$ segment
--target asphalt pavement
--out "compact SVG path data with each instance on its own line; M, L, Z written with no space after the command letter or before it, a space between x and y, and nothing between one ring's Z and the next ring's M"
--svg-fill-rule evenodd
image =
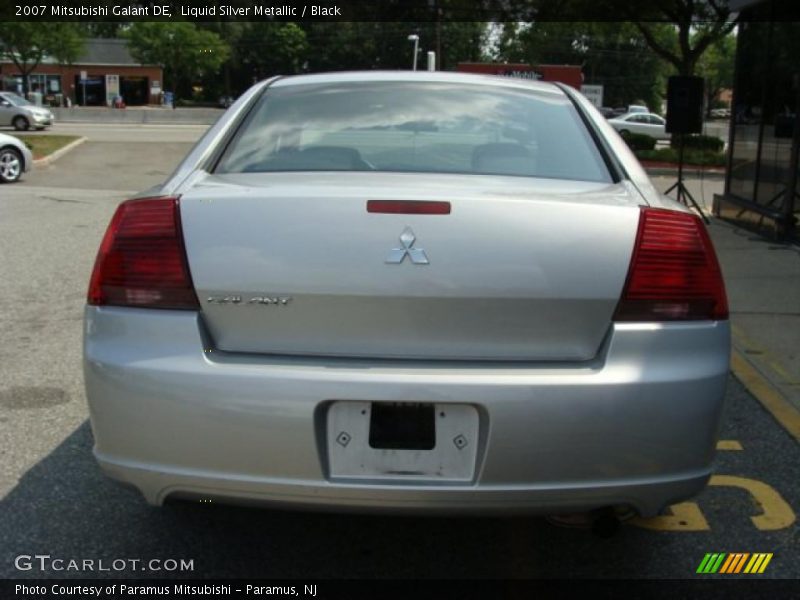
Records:
M80 368L81 320L87 283L98 244L116 204L129 194L163 179L184 155L192 141L182 128L139 127L118 132L113 140L102 126L86 126L87 142L53 164L0 191L0 280L6 284L0 300L0 325L5 339L0 352L0 577L80 577L87 573L56 571L18 571L13 563L20 554L46 554L67 559L166 558L193 560L193 571L167 574L171 577L309 577L477 578L572 577L692 578L706 552L773 552L773 558L762 577L800 578L798 511L800 507L799 444L735 378L730 379L714 478L702 495L653 520L629 522L611 539L601 539L586 531L556 527L537 517L516 517L483 519L364 516L288 512L207 504L176 503L160 509L147 506L137 493L115 485L101 474L91 455L92 443ZM90 576L163 577L165 573L129 569Z

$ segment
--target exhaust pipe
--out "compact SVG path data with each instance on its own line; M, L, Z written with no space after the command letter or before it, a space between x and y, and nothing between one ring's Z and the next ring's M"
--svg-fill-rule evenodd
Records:
M563 515L552 515L545 517L547 522L559 527L590 530L596 536L603 539L611 538L619 531L622 522L637 515L636 511L626 506L608 506L588 512Z
M617 512L612 506L593 511L592 515L591 530L594 535L603 539L608 539L612 537L619 531L621 524L620 518L618 517Z

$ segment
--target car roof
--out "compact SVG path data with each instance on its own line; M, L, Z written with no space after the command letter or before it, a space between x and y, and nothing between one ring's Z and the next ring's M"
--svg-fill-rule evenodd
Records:
M459 83L492 87L524 89L546 95L564 97L565 93L558 86L553 83L511 77L466 73L398 70L396 71L352 71L298 75L282 77L271 83L270 87L276 88L303 85L354 82L420 82L443 83Z

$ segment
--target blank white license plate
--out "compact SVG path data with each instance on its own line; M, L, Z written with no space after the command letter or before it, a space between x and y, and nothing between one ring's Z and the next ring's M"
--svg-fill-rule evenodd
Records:
M474 477L477 453L479 422L478 412L474 406L462 404L376 403L361 401L336 401L329 408L327 419L327 441L331 478L355 479L414 480L452 482L470 482Z

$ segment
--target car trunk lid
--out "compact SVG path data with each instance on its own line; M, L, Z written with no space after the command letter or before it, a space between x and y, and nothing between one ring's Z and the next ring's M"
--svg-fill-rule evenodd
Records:
M181 198L181 217L191 274L201 303L204 322L218 349L231 352L411 359L587 361L595 356L608 330L624 284L637 229L642 198L628 182L613 184L537 179L521 177L329 172L214 175L195 183ZM408 214L402 211L367 211L368 202L379 200L449 203L450 214Z

